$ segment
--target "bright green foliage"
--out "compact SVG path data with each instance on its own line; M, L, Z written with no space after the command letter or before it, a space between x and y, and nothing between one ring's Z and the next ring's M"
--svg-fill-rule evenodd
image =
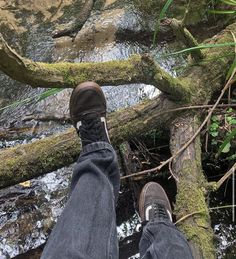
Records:
M218 133L220 122L219 118L217 116L213 116L211 120L212 120L212 122L210 126L209 133L213 138L217 137L219 132ZM214 144L216 143L211 143Z
M228 134L224 141L221 145L218 151L218 156L221 152L224 153L228 153L230 150L231 145L230 142L236 135L236 129L233 130L229 133L231 134Z

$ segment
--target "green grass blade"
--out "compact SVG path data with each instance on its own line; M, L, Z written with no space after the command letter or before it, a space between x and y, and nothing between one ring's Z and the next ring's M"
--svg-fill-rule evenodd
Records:
M34 96L18 101L12 103L12 104L5 106L1 108L0 107L0 111L2 111L8 108L13 108L17 106L18 105L22 104L26 104L34 100L36 100L36 103L49 97L60 92L60 91L65 90L62 88L51 88L44 92Z
M226 42L228 43L214 44L207 44L201 45L201 44L195 47L193 47L181 50L181 51L174 52L169 54L163 55L165 56L169 56L181 54L188 52L190 52L197 49L215 48L219 47L234 46L236 45L236 43L234 42Z
M207 12L215 14L235 14L236 12L236 11L232 10L210 10Z
M23 104L30 102L33 98L32 96L31 98L27 98L23 100L17 101L9 105L5 106L1 108L0 107L0 111L2 111L8 108L11 108L12 106L12 108L18 105Z
M173 1L174 0L167 0L161 11L158 19L156 23L155 30L153 38L153 46L155 45L158 31L159 31L160 23L160 22L164 17L166 13Z
M47 98L62 91L63 90L65 89L62 88L52 88L48 90L39 95L38 98L37 102L38 102Z
M236 1L234 0L219 0L223 3L229 5L236 6Z

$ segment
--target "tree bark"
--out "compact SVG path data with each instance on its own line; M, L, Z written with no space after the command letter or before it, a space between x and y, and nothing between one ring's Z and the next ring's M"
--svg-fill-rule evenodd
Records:
M213 242L213 233L210 222L209 212L205 201L205 197L207 181L204 177L201 162L201 148L200 135L185 149L186 150L174 160L172 167L174 174L178 177L179 181L177 184L177 193L175 211L178 220L179 219L186 215L190 214L197 211L204 211L194 215L186 219L178 225L190 241L190 245L195 259L205 259L203 258L211 259L215 258ZM171 152L174 154L193 136L200 126L200 122L197 115L192 114L184 114L177 118L173 123L171 127L171 140L170 144Z
M72 163L76 160L81 150L81 146L76 133L72 128L67 131L54 136L48 137L29 144L21 145L12 148L6 149L0 151L0 188L1 188L31 179L35 177L55 170ZM160 116L161 112L157 112L166 109L171 109L177 106L162 95L160 98L144 102L128 109L118 111L113 113L108 116L108 128L111 138L112 144L116 145L120 144L125 140L133 138L156 127L167 128L176 113L167 113Z

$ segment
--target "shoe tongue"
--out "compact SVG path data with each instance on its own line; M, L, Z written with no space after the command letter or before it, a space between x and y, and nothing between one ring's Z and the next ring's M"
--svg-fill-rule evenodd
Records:
M99 119L99 117L97 113L95 112L92 113L84 114L82 117L81 121L86 121L94 119Z

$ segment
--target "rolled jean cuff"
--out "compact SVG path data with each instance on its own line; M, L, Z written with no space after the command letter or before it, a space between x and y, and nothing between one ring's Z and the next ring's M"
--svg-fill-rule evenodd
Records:
M109 143L102 141L98 142L96 142L89 144L84 147L83 148L80 154L81 155L83 155L91 153L96 151L101 150L107 149L111 151L114 151L113 147Z

